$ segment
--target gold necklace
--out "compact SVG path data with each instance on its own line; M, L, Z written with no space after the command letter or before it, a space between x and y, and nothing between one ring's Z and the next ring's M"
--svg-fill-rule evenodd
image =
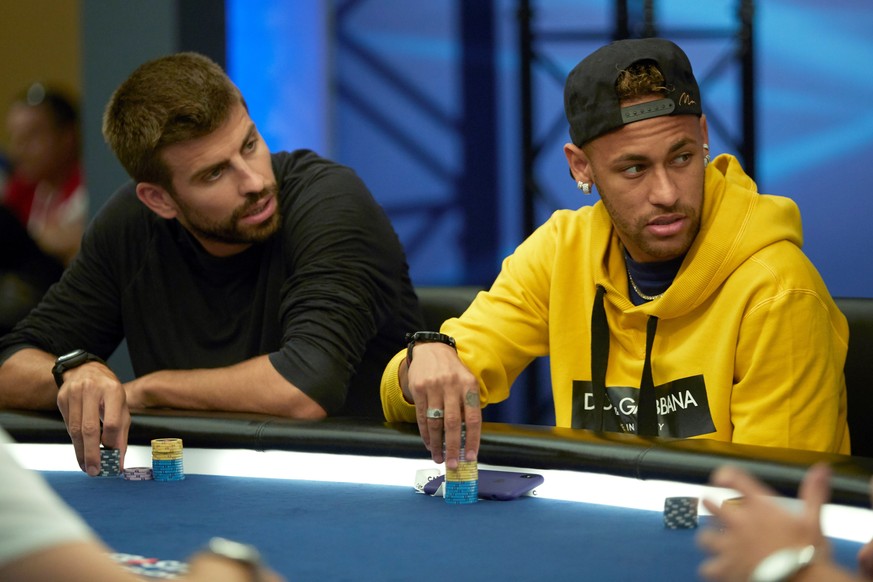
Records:
M626 267L628 275L629 280L634 291L638 296L644 300L648 301L652 301L657 299L663 296L663 292L659 294L652 296L644 294L635 282L630 272L629 268Z

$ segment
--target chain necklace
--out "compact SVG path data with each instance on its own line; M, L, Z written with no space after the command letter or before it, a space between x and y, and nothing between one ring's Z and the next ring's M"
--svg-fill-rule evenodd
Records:
M629 268L626 267L628 275L629 280L634 291L639 297L646 301L652 301L657 299L663 296L663 292L659 294L651 296L644 294L640 288L638 287L631 274Z

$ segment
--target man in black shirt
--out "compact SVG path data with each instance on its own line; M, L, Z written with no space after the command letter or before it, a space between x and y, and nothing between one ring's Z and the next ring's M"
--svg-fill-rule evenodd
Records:
M199 54L182 53L143 64L116 90L105 111L102 133L133 181L114 194L87 229L78 258L35 310L0 342L0 408L61 409L81 467L92 476L99 471L99 444L124 450L130 421L129 410L150 407L263 413L312 420L333 414L380 417L379 376L390 356L402 346L405 332L421 328L421 317L402 247L387 217L352 170L306 151L271 154L251 119L241 93L217 65ZM126 338L136 379L123 384L103 362Z

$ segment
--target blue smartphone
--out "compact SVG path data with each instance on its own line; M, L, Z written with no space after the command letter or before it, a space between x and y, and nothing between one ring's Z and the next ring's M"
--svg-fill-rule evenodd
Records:
M479 469L478 474L478 498L485 499L507 501L526 495L544 482L544 477L538 474L507 471ZM434 495L445 479L445 475L440 475L425 484L423 490L425 494Z

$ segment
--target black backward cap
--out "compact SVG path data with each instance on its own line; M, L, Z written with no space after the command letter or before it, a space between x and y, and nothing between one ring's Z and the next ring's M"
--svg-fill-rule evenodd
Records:
M570 136L573 143L579 147L595 138L620 128L625 124L663 115L702 114L700 91L687 55L674 43L666 39L648 38L616 41L597 50L578 63L567 77L564 92L565 113L570 126ZM653 61L663 75L668 93L664 98L622 108L616 93L615 84L620 72L640 61Z

